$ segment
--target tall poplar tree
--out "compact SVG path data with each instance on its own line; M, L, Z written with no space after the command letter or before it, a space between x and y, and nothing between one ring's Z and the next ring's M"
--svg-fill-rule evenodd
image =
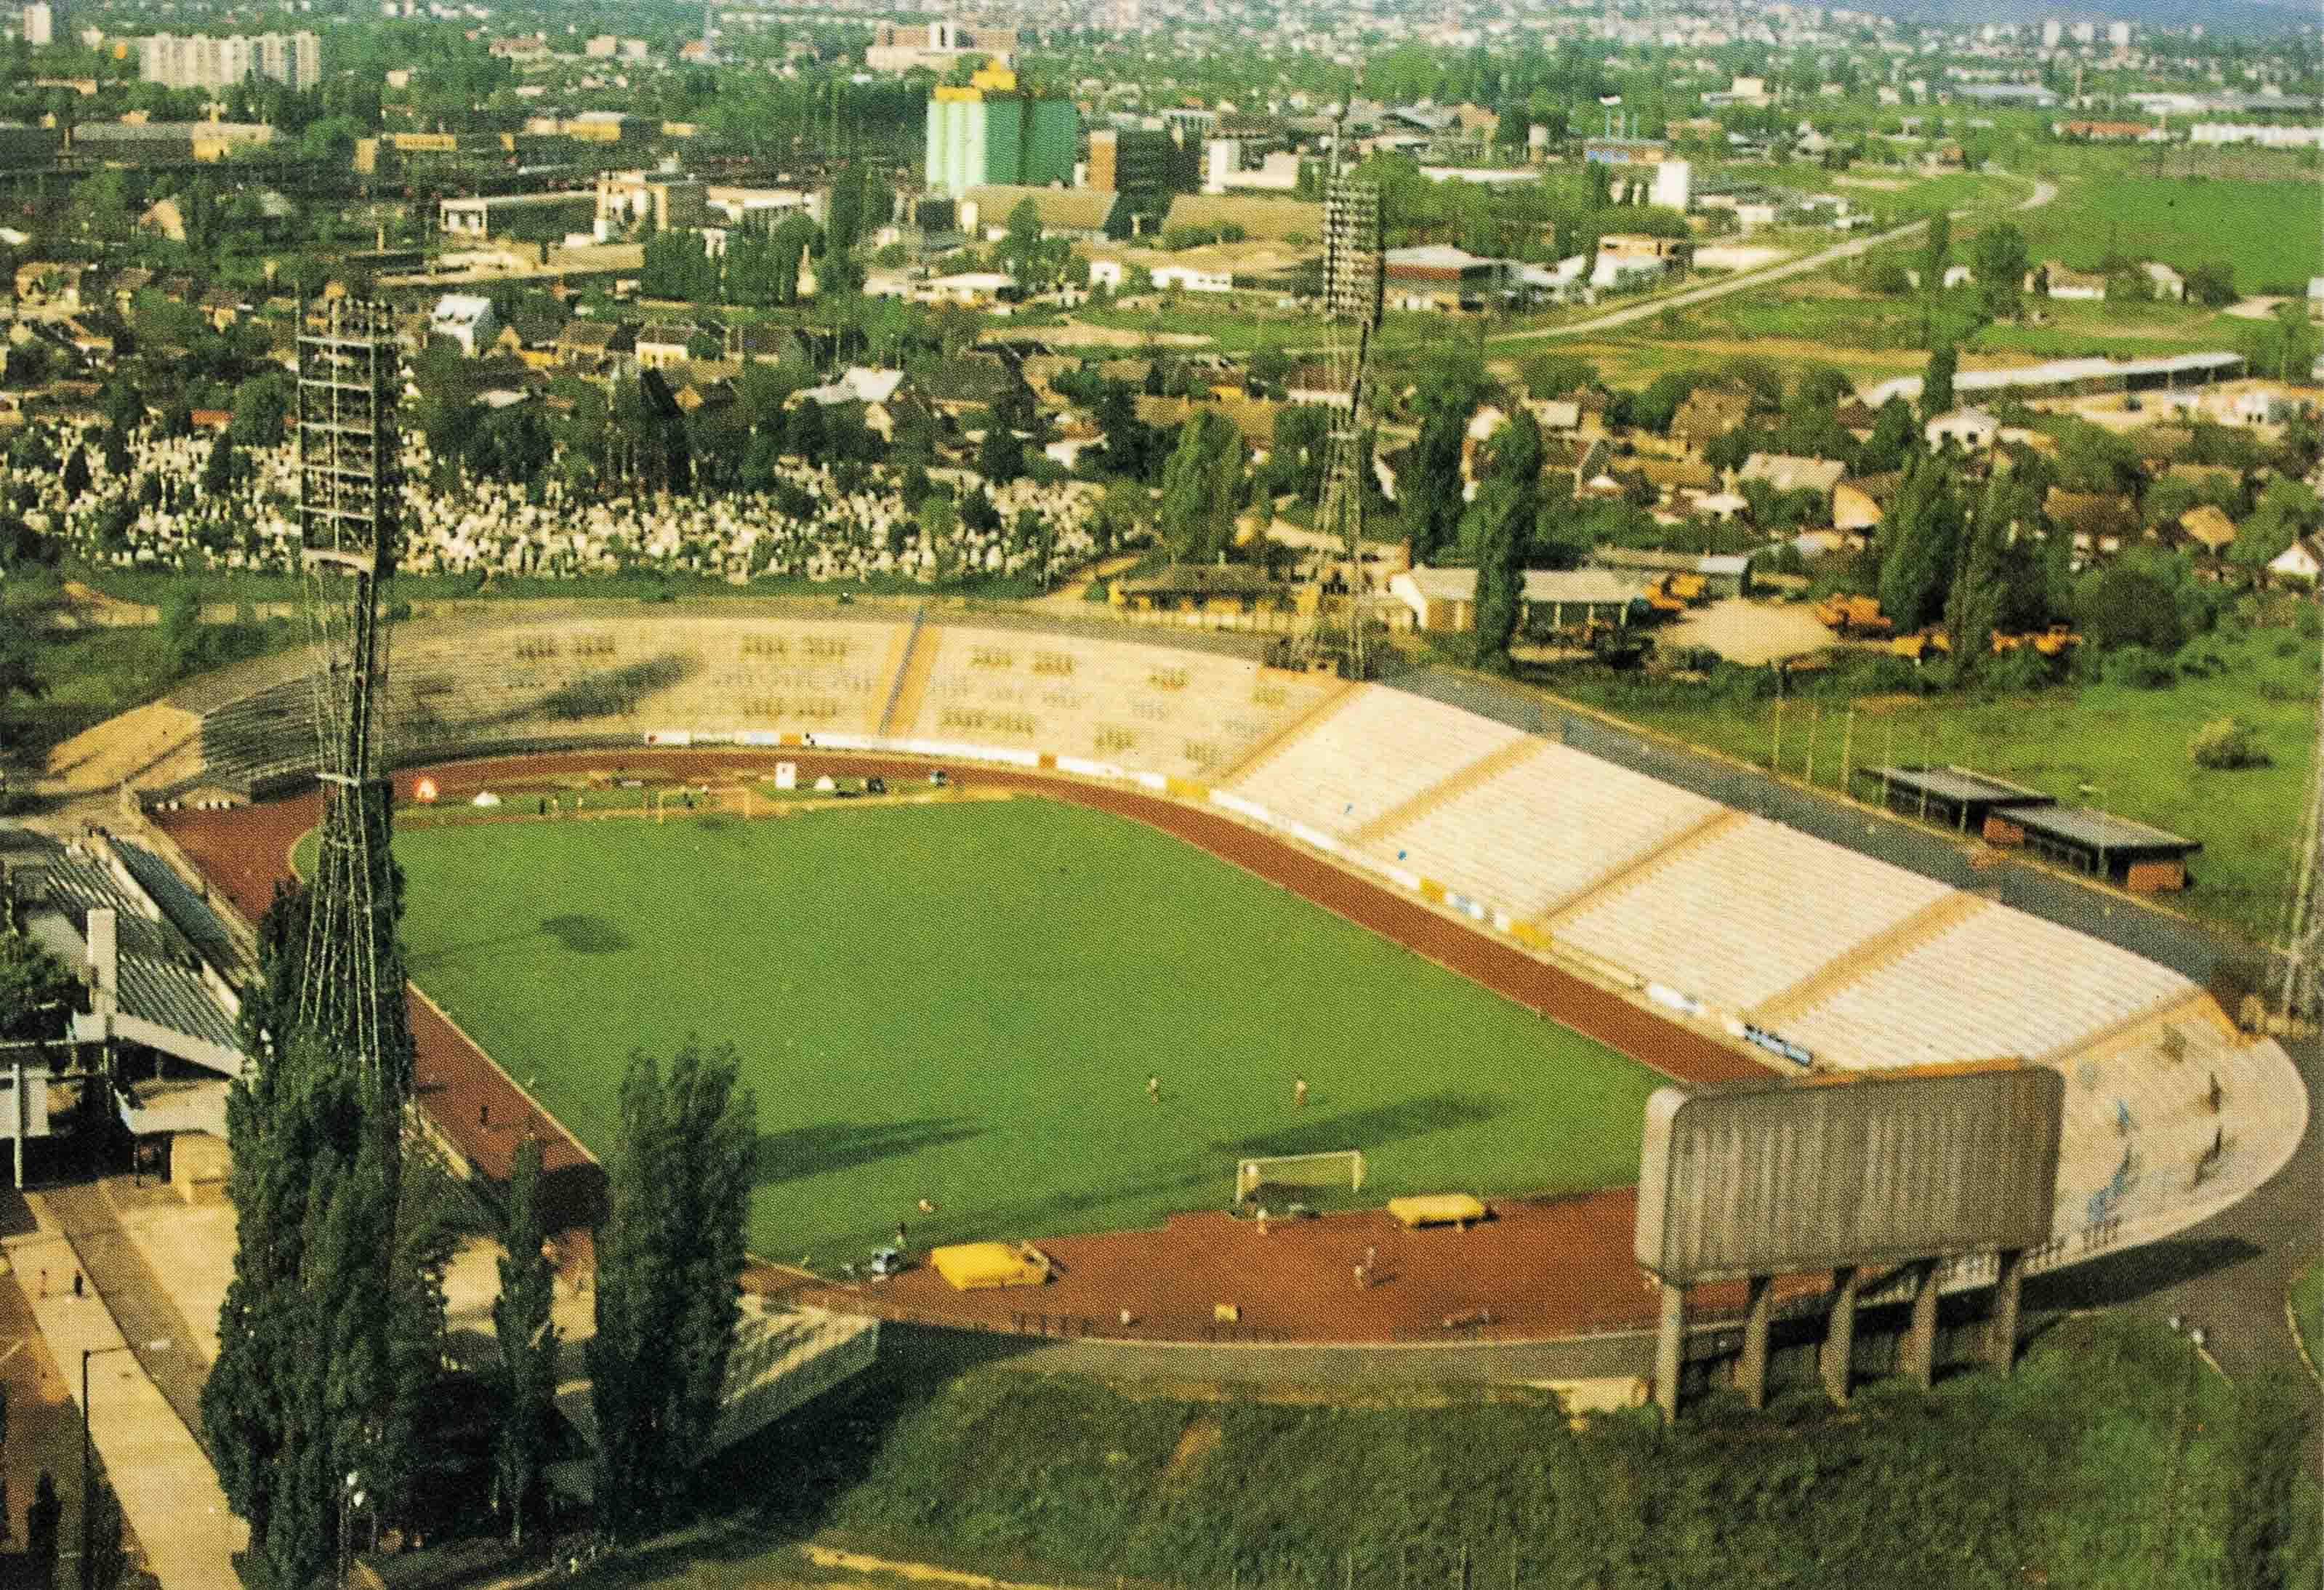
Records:
M743 1258L742 1219L752 1182L756 1142L756 1100L740 1080L731 1045L706 1055L690 1041L672 1059L667 1075L651 1057L633 1053L621 1093L621 1136L612 1166L608 1215L596 1243L595 1335L586 1347L601 1466L596 1490L602 1527L616 1540L632 1539L669 1521L681 1504L715 1431L739 1308L738 1279Z

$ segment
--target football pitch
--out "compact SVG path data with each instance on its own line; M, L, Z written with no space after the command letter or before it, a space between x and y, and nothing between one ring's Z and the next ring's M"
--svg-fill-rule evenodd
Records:
M1010 801L826 810L749 822L718 815L667 824L612 820L406 830L395 841L410 884L404 931L412 979L601 1158L613 1147L621 1073L633 1048L666 1058L689 1036L733 1045L757 1099L761 1134L748 1242L762 1256L832 1269L882 1243L906 1220L913 1245L1156 1225L1167 1213L1225 1206L1240 1157L1358 1148L1368 1157L1367 1203L1398 1193L1462 1189L1499 1195L1576 1190L1635 1180L1641 1105L1660 1078L1638 1064L1171 837L1072 804L1022 797Z

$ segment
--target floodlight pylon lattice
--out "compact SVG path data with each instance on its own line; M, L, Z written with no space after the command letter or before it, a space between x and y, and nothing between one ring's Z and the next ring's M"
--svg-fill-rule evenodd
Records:
M338 1051L396 1107L408 1095L410 1052L390 847L391 788L378 774L381 702L387 682L389 647L383 597L399 551L401 518L397 454L398 352L392 310L384 304L341 298L320 307L299 337L298 422L302 568L315 660L311 679L317 774L325 796L297 1010L300 1028Z
M2305 1020L2315 1015L2324 999L2324 918L2319 918L2316 896L2324 870L2324 673L2319 673L2316 743L2311 752L2310 780L2302 827L2300 868L2294 887L2287 901L2276 991L2282 1012L2288 1019Z
M1316 528L1325 539L1313 563L1310 613L1293 647L1295 661L1309 667L1340 649L1349 678L1365 678L1364 632L1366 587L1363 568L1365 439L1370 422L1366 377L1372 334L1380 323L1384 293L1384 258L1380 190L1376 182L1342 168L1344 125L1335 130L1333 168L1325 186L1323 297L1332 390L1344 396L1333 404ZM1335 547L1344 572L1346 624L1343 643L1333 637L1329 601Z

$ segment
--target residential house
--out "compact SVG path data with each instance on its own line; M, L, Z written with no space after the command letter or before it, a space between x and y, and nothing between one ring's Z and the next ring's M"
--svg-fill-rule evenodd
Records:
M2202 504L2181 515L2177 523L2185 538L2200 545L2207 555L2222 556L2236 537L2236 528L2221 509L2213 504Z
M115 273L108 285L116 310L125 318L134 308L137 295L153 284L155 278L154 273L143 267L127 267Z
M1874 530L1883 522L1885 495L1876 495L1869 479L1841 480L1833 489L1831 508L1834 529L1842 532L1860 532ZM1887 490L1895 490L1893 482Z
M235 324L247 307L237 293L228 288L214 287L204 291L200 295L198 308L215 330L222 333Z
M904 372L852 366L830 382L798 391L790 401L794 403L811 402L825 407L852 403L862 404L865 427L891 443L898 427L911 412L925 412L925 406L915 394L903 390Z
M2320 558L2318 543L2312 538L2301 538L2267 564L2268 573L2278 581L2316 588L2320 569L2324 569L2324 558Z
M1993 446L2001 427L1993 414L1971 405L1957 409L1930 420L1923 429L1926 444L1933 449L1950 443L1968 452L1980 452Z
M494 348L519 357L530 367L546 369L557 364L559 342L567 319L559 312L529 307L520 310L508 323L501 327L493 340Z
M25 303L53 304L70 310L81 308L80 289L86 268L78 264L33 260L17 267L14 281L16 298Z
M464 357L473 358L491 347L501 328L491 300L480 294L447 293L438 300L429 318L429 333L431 337L442 337L460 347Z
M556 363L561 366L590 365L634 354L638 332L634 324L578 317L566 324L558 336Z
M1751 401L1747 393L1700 389L1692 393L1679 405L1670 429L1671 438L1698 454L1706 445L1740 428L1749 418Z
M692 357L689 350L696 339L709 334L705 328L691 321L650 321L636 334L635 353L640 369L665 369ZM723 334L718 339L723 347Z
M1157 291L1178 291L1205 292L1226 292L1231 291L1233 284L1231 273L1222 269L1210 269L1191 265L1171 264L1156 266L1150 273Z
M1758 480L1777 492L1812 491L1821 496L1830 496L1847 470L1842 461L1788 455L1751 453L1737 476L1738 485Z
M2135 501L2126 495L2111 493L2075 493L2052 485L2043 498L2043 512L2054 529L2070 534L2079 561L2087 562L2092 556L2111 556L2140 535L2140 525Z
M1008 357L991 349L973 348L963 352L930 369L916 384L919 397L937 411L955 416L974 410L988 408L1030 393L1017 365Z
M820 361L815 339L800 329L754 320L728 328L725 357L745 364L754 363L811 368Z
M2046 262L2033 274L2032 290L2052 300L2093 301L2103 300L2107 295L2107 280L2103 274L2074 271L2057 262Z
M2141 268L2153 284L2154 295L2158 300L2176 302L2184 300L2186 291L2185 280L2180 273L2167 264L2152 261L2144 263Z

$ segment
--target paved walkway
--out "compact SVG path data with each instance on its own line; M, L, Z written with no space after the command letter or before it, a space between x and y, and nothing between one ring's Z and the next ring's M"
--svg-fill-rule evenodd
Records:
M47 1271L54 1285L32 1302L35 1321L77 1399L82 1352L102 1354L90 1364L88 1416L93 1440L152 1572L166 1590L241 1590L231 1559L246 1543L246 1528L232 1515L210 1465L176 1405L189 1386L198 1399L199 1365L166 1366L171 1354L187 1355L186 1328L114 1221L96 1188L27 1195L44 1234L13 1244L11 1256L21 1274ZM69 1279L78 1268L95 1282L87 1297L73 1297ZM158 1367L176 1395L165 1395L148 1368Z

